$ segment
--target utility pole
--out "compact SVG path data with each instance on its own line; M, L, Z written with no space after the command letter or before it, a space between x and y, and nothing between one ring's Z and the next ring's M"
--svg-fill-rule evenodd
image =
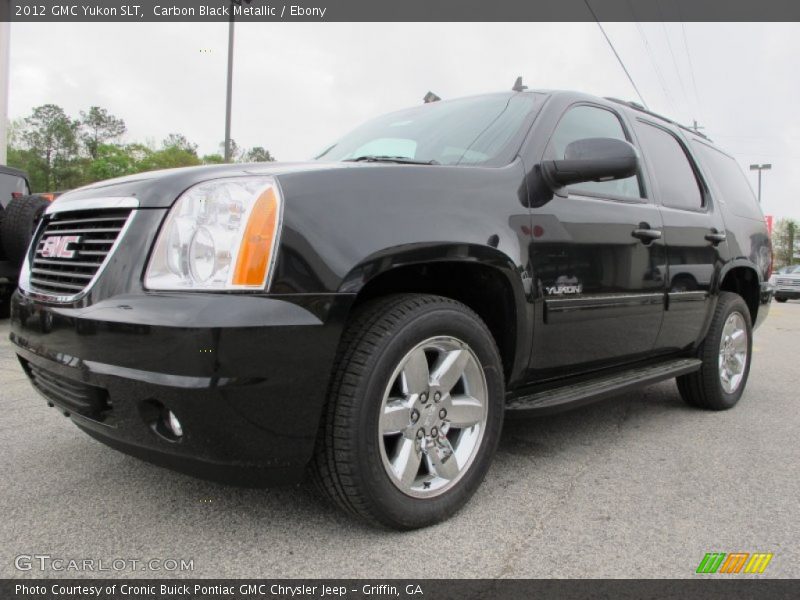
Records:
M226 112L225 127L224 156L225 163L232 161L231 124L232 101L233 65L234 45L234 32L235 10L235 6L242 6L243 3L250 4L253 0L231 0L229 19L228 49L227 66Z
M762 178L762 171L767 170L771 170L772 166L771 164L750 164L750 171L754 170L758 171L758 190L757 194L759 205L761 202Z
M10 22L0 20L0 165L7 165L8 112L10 56Z
M226 106L225 130L224 159L226 163L231 162L232 155L231 132L232 87L233 75L234 32L234 9L235 3L232 2L230 8L228 43Z

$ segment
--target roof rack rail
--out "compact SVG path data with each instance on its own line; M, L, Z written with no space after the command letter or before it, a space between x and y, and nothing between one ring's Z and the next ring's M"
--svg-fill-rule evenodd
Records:
M606 100L627 106L639 111L667 122L676 126L686 131L710 141L710 138L706 135L695 129L677 122L671 119L648 109L636 102L623 100L613 97L605 97Z

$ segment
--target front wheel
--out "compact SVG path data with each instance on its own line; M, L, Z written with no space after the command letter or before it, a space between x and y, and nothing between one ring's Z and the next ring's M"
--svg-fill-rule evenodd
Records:
M312 477L320 489L341 507L373 523L397 529L421 528L449 518L467 502L484 478L496 448L502 426L504 389L501 362L493 337L481 319L464 304L439 296L409 294L385 297L363 305L344 333L311 470Z
M709 331L699 353L702 364L701 370L677 378L679 392L686 402L697 407L713 410L725 410L733 407L739 400L744 390L750 370L752 350L752 327L749 309L741 296L730 292L721 292Z
M784 297L775 297L775 300L780 303L784 303L788 301L788 298Z

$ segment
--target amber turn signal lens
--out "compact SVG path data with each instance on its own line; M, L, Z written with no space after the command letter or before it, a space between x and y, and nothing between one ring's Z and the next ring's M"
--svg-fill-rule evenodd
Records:
M269 187L260 195L252 209L244 234L238 256L232 282L235 285L258 287L265 283L277 232L279 209L279 202L273 187Z

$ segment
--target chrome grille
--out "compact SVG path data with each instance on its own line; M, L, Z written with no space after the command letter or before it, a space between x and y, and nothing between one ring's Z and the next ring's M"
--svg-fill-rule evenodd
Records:
M781 286L796 287L800 287L800 278L776 278L776 285Z
M69 212L59 212L45 217L31 257L28 284L32 291L50 295L71 297L79 294L88 288L106 261L132 213L131 209L100 209Z

